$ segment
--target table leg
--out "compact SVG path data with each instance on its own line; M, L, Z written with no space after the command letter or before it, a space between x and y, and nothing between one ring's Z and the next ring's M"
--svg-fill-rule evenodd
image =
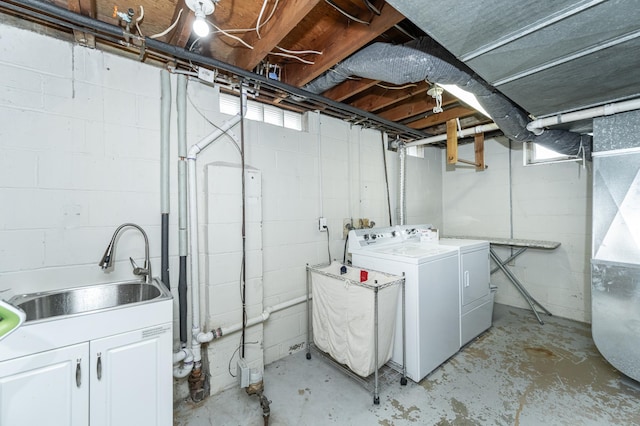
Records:
M509 279L519 291L527 302L531 308L539 323L543 325L544 323L541 318L535 307L537 304L544 312L550 316L552 315L549 311L534 298L529 293L524 286L512 272L504 265L508 262L501 260L492 248L490 248L490 254L492 258L495 262L500 270L502 270Z

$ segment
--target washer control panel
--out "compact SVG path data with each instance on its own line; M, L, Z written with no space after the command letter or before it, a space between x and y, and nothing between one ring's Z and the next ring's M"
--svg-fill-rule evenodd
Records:
M379 246L400 243L404 241L413 241L418 242L423 239L426 232L432 232L432 225L428 224L422 225L398 226L391 227L379 228L361 229L351 230L349 233L348 252L372 246Z
M383 228L358 229L349 231L349 251L366 247L373 245L377 246L389 244L402 241L400 234L397 231L396 227L387 227Z

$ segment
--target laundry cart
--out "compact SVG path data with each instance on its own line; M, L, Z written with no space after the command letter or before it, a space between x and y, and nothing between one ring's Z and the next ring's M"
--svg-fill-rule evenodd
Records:
M386 273L347 266L336 261L328 265L307 266L307 315L308 321L307 344L307 359L311 359L311 350L312 346L343 369L347 373L366 387L370 387L371 376L373 375L373 403L379 404L378 382L380 368L391 359L394 347L394 337L402 340L403 353L405 347L404 308L404 277L392 275ZM394 336L396 327L397 310L400 305L403 312L401 316L403 320L402 336ZM405 364L403 358L401 385L407 384Z

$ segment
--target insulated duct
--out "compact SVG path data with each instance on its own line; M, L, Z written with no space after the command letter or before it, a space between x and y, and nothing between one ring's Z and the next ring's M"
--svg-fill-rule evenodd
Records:
M386 43L375 43L361 50L338 64L332 69L303 87L307 91L318 94L322 93L353 76L383 81L399 85L418 82L426 80L433 83L446 84L453 84L468 92L474 94L479 102L506 136L513 140L521 142L531 141L567 155L579 155L582 147L590 157L591 137L563 130L548 130L537 136L526 128L530 120L527 114L510 100L487 83L430 38L424 37L401 45L394 45Z

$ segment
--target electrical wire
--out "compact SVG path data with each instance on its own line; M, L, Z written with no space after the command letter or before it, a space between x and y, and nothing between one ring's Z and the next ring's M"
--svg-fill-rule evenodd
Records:
M266 8L268 1L269 0L264 0L256 23L256 27L255 29L258 39L261 39L261 36L259 31L260 27L260 22L262 18L264 12Z
M139 21L140 23L144 17L144 9L142 5L140 5L140 16L136 19L135 24L136 27L140 36L143 37L144 37L144 35L141 30L139 25Z
M291 58L299 61L306 64L314 65L316 63L315 62L307 60L304 59L297 56L285 53L274 52L270 52L269 55L281 56L282 57Z
M245 111L246 99L244 83L242 83L240 100L241 118L240 122L241 130L241 183L242 187L241 191L242 215L242 269L241 281L242 293L242 346L241 355L243 359L245 356L245 341L247 320L246 299L246 205L245 200L246 194L245 173L246 169L245 160Z
M378 83L375 85L385 89L394 90L400 90L412 87L416 87L418 85L416 84L409 84L402 86L388 86Z
M260 23L259 28L261 28L265 26L272 18L278 5L279 1L280 0L276 0L270 14L264 22ZM220 32L225 31L223 32L230 33L242 33L247 32L254 31L257 29L255 28L247 28L245 29L226 29L224 30L220 29Z
M341 8L331 0L325 0L325 2L331 6L340 13L347 17L348 18L356 22L366 25L370 25L370 22L365 21L358 18L350 14Z
M392 226L392 216L391 212L390 193L389 181L388 177L387 160L385 142L385 133L381 132L382 152L383 159L386 190L386 197L388 210L389 220L389 226Z
M235 378L237 375L232 373L231 366L232 361L240 349L241 346L239 344L232 354L229 360L228 367L228 371L231 376ZM255 342L245 342L246 345L254 344L258 344L261 342L257 341L253 341Z
M181 8L178 13L178 15L175 21L165 30L160 33L149 36L149 38L154 39L161 37L167 34L176 27L177 23L178 23L183 12L183 9Z
M343 264L346 265L347 247L348 247L349 233L347 233L347 235L345 239L344 249L343 254Z
M379 16L381 14L380 10L373 5L369 0L363 0L364 3L369 10L373 13Z
M221 29L211 22L207 20L205 21L212 26L217 30L213 33L221 33L226 36L234 39L238 41L248 48L250 49L254 49L255 48L243 40L239 37L235 36L227 31Z
M322 51L308 50L290 50L283 48L279 46L276 46L277 49L283 52L291 54L313 54L322 55L323 53Z

